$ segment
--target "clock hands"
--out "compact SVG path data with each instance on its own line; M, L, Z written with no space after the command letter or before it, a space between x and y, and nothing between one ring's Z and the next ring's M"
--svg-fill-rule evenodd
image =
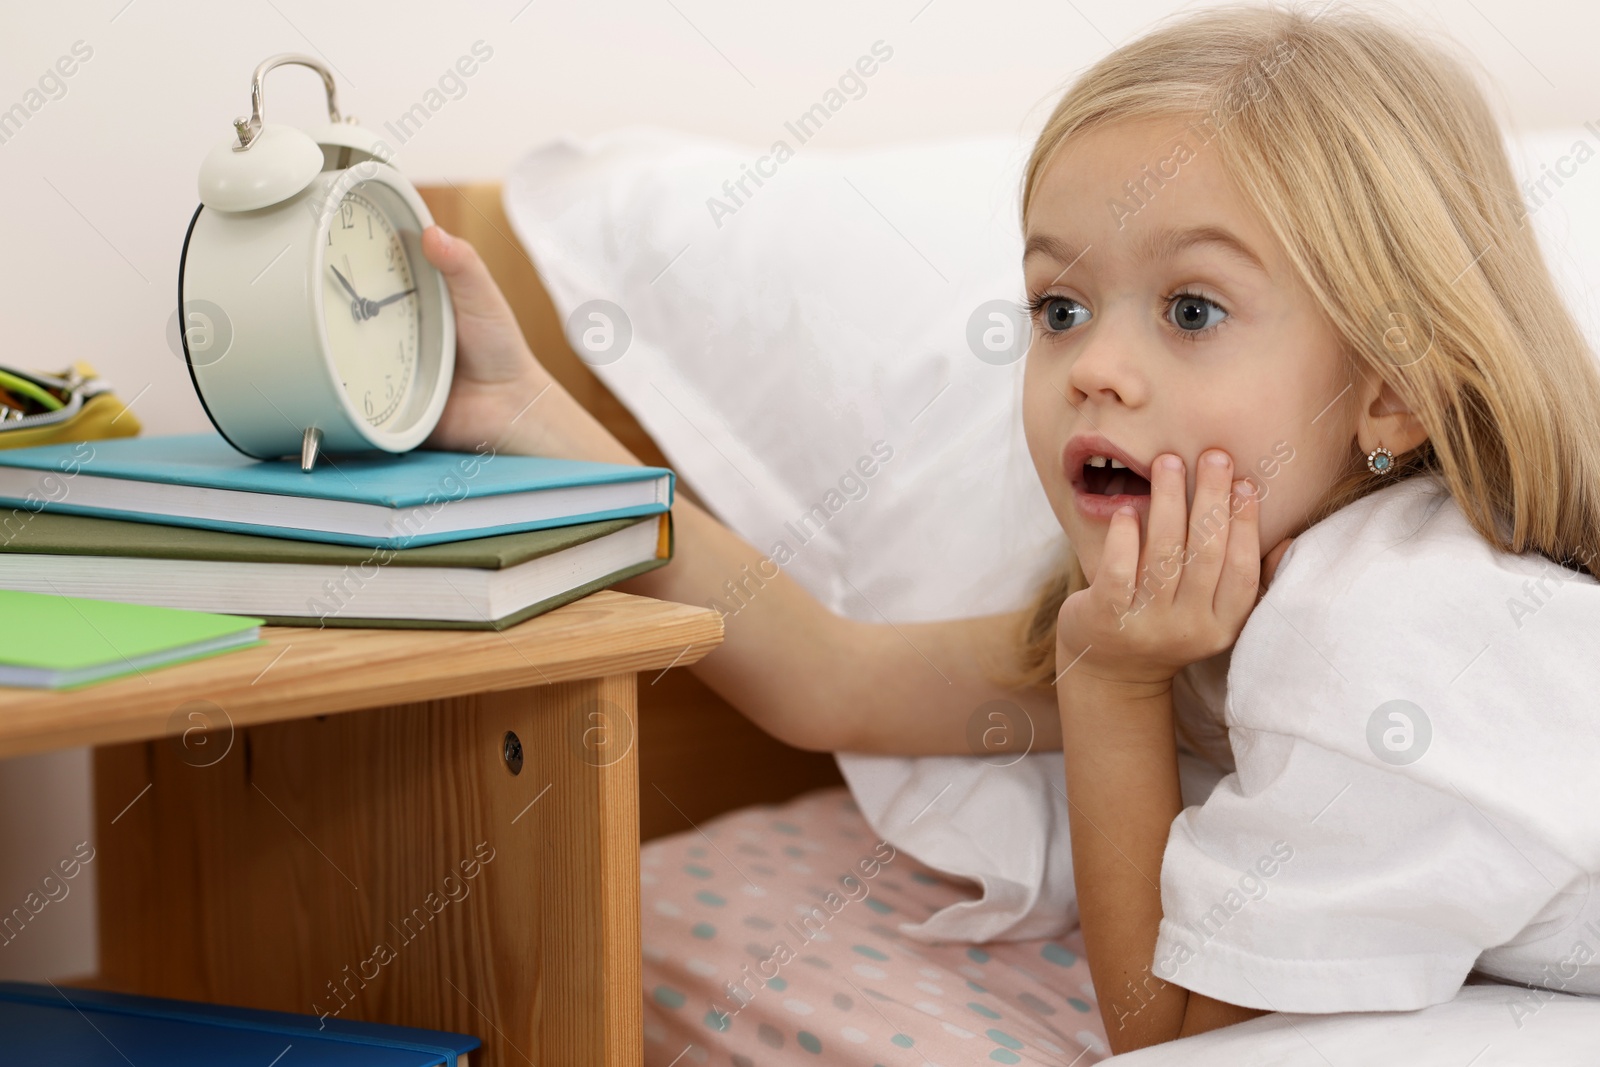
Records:
M392 295L380 301L374 301L361 297L355 290L351 284L331 263L330 268L340 283L351 296L351 314L356 321L362 321L376 316L382 308L415 292L415 287Z
M343 286L353 299L358 302L363 300L356 292L351 284L338 270L338 269L330 264L330 268Z
M338 270L334 265L328 265L340 283L351 296L351 312L353 319L359 322L377 313L373 302L362 297L357 293L350 282Z
M375 309L381 308L401 299L415 292L415 287L402 291L377 302L374 306Z

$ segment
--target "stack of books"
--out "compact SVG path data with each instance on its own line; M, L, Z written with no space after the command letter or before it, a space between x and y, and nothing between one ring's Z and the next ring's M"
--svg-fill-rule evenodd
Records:
M429 451L323 456L309 473L294 460L260 461L243 455L214 433L117 438L0 451L0 589L248 617L275 625L500 629L661 565L671 559L674 472L663 468L502 454Z

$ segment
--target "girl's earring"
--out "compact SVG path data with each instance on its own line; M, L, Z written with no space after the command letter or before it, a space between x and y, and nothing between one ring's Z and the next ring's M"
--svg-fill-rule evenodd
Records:
M1379 444L1375 449L1367 454L1367 464L1370 472L1381 475L1389 472L1393 468L1394 454L1390 450Z

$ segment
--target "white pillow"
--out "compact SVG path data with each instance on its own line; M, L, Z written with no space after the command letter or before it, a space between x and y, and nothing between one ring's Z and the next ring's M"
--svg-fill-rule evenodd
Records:
M863 619L933 619L1006 610L1020 603L1048 570L1051 547L1062 539L1026 452L1020 422L1021 359L1000 366L977 359L966 343L967 320L981 303L1022 299L1016 182L1027 146L1009 137L830 155L803 145L758 188L749 178L733 214L712 211L707 202L734 203L723 189L766 152L652 129L629 129L583 142L561 139L520 159L505 182L505 207L563 317L599 298L623 309L611 332L585 310L568 329L574 348L655 439L675 469L725 523L767 554L781 538L795 555L783 568L836 613ZM833 512L811 540L797 520L820 502Z
M1522 191L1528 223L1533 226L1541 248L1567 303L1593 350L1600 354L1600 304L1594 297L1600 286L1600 161L1600 125L1579 128L1531 131L1506 137L1505 146Z
M1053 565L1062 537L1025 450L1020 413L1023 332L1005 340L1006 306L1023 299L1017 214L1021 172L1033 138L999 136L830 153L787 139L793 155L652 129L628 129L587 140L564 139L540 146L518 161L505 181L505 210L565 319L573 346L658 443L674 468L719 517L838 614L866 620L910 621L989 614L1023 607ZM913 938L978 940L1056 937L1076 924L1060 752L1033 754L1003 769L975 756L910 758L839 753L837 762L874 831L928 865L979 882L984 895L900 928ZM1598 335L1586 296L1600 246L1600 166L1594 164L1530 204L1533 222L1591 339ZM1556 165L1588 131L1555 131L1509 146L1525 176ZM1184 803L1202 803L1218 776L1184 765ZM798 532L798 519L820 504L817 520ZM999 817L1009 829L1003 841L991 832Z

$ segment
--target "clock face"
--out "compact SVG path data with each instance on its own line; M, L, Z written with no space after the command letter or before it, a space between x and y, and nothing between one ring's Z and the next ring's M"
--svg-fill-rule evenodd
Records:
M358 190L345 195L331 221L323 257L324 319L334 364L353 406L374 427L382 426L399 413L415 379L421 308L412 269L400 237L386 212Z

